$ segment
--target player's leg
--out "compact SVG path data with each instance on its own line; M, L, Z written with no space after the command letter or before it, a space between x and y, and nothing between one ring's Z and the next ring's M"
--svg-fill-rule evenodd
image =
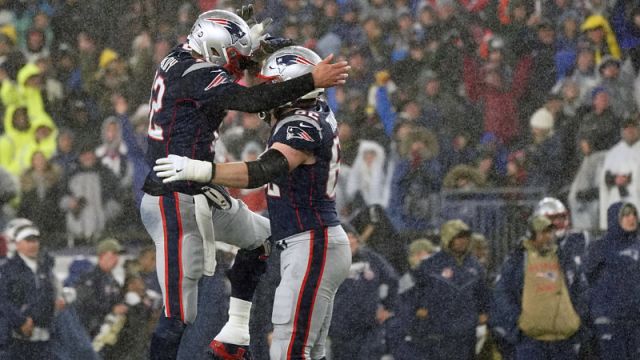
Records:
M241 248L237 254L232 267L227 273L231 286L231 295L228 322L210 344L214 354L221 359L230 359L231 354L238 354L238 358L242 358L240 353L246 353L250 342L249 329L249 320L252 300L261 275L266 271L266 261L269 254L269 244L265 241L270 235L270 231L268 219L250 211L243 202L236 199L231 199L232 206L231 210L224 211L214 210L213 219L217 242L221 241Z
M193 203L187 195L174 193L164 196L155 196L145 195L142 200L141 207L141 217L144 225L156 245L156 268L162 292L164 309L152 336L150 354L150 359L176 359L181 338L185 328L185 324L194 321L197 308L197 281L201 275L202 267L202 243L195 225Z
M273 339L270 351L271 359L307 359L311 358L318 359L324 357L324 349L328 327L328 314L332 308L332 301L339 286L347 276L351 260L351 256L346 236L340 227L341 238L334 237L335 227L321 231L312 231L287 239L287 247L282 253L281 267L282 279L275 296L272 320L274 327ZM331 266L324 266L329 261ZM318 349L314 350L315 345Z

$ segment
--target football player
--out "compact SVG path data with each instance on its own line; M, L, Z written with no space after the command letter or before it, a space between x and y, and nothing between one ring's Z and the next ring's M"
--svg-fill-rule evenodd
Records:
M156 245L157 271L163 294L164 310L152 337L151 359L176 359L185 324L193 323L197 312L197 284L202 275L213 275L215 267L215 247L213 231L216 239L242 248L229 274L232 288L228 322L215 339L217 357L225 359L248 358L249 333L248 324L252 298L259 276L265 269L264 259L267 252L264 243L270 232L268 220L251 212L241 201L228 197L222 188L191 181L163 182L151 171L142 187L145 193L140 208L143 223ZM150 103L147 160L152 165L158 159L173 154L210 162L214 159L213 146L218 128L228 110L251 112L265 111L292 101L316 89L344 83L349 68L346 62L331 63L332 56L316 63L312 71L287 82L264 84L248 88L235 83L246 69L254 63L252 56L288 42L263 36L264 22L250 28L243 18L229 11L213 10L201 14L196 21L186 43L177 46L160 62L153 82Z
M295 101L270 112L272 129L268 149L255 161L218 164L173 154L157 160L154 170L164 183L171 184L182 181L209 182L230 187L255 188L267 184L267 197L272 237L283 250L281 256L281 282L276 290L272 318L274 329L270 353L271 359L321 359L325 357L325 343L331 319L333 302L337 289L348 274L351 262L349 240L338 219L335 203L335 188L340 166L340 150L336 119L326 103L321 98L324 89L316 89L301 96ZM266 61L259 76L268 82L284 84L312 71L321 60L319 56L309 49L293 46L276 51Z

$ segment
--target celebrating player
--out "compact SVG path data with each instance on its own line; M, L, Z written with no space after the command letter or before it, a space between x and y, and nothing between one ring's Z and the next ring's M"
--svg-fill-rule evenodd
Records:
M189 181L163 182L152 172L146 178L140 212L143 223L156 245L157 271L163 294L164 312L153 334L151 345L151 359L176 359L185 324L193 323L197 310L197 284L203 273L212 276L215 268L215 246L213 232L215 227L215 238L241 248L228 275L232 284L232 290L228 322L213 342L215 355L223 359L248 358L249 333L248 324L252 297L259 277L264 270L265 240L269 235L269 225L266 219L249 211L243 203L227 196L222 188ZM151 165L158 159L172 154L191 157L203 161L213 161L213 146L218 128L228 110L251 112L265 111L292 101L318 88L330 87L344 82L349 68L346 62L331 63L332 56L316 63L311 72L286 82L260 85L248 89L236 83L244 68L252 62L251 55L287 42L263 37L262 31L263 23L250 28L243 18L231 12L220 10L213 10L200 14L188 37L188 43L177 46L159 64L152 87L150 106L147 159Z
M212 183L232 187L255 188L268 183L267 190L272 237L283 249L281 261L281 281L276 291L272 319L274 330L270 353L271 359L322 359L325 355L325 343L331 319L333 300L339 286L347 276L351 262L349 241L338 220L334 197L339 168L340 152L336 119L326 103L319 98L324 89L317 89L302 96L294 102L278 108L270 113L272 128L268 149L255 161L219 164L173 155L157 160L154 170L164 183L171 184L186 180ZM309 73L321 60L314 52L302 47L288 47L275 52L266 61L259 76L267 81L286 84L297 76Z

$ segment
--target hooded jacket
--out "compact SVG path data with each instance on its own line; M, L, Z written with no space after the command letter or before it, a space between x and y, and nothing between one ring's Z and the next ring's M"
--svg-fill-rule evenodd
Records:
M442 250L421 263L415 271L415 303L411 305L410 314L415 314L409 325L409 333L413 339L419 342L423 339L437 337L473 336L477 325L479 315L488 311L488 297L489 291L486 284L485 270L475 257L469 254L470 248L470 240L465 253L462 257L455 256L450 249L451 241L462 232L469 232L469 227L460 220L451 220L441 226L441 240ZM427 309L427 317L420 317L418 313L420 309Z
M602 27L605 34L605 41L608 49L595 49L595 60L598 65L601 61L603 56L609 54L617 59L621 59L621 51L617 41L616 36L609 23L603 15L591 15L585 20L581 26L583 32L596 29Z
M592 321L596 321L600 318L607 318L614 322L623 322L640 323L640 240L637 230L629 232L624 230L620 224L622 210L627 207L631 207L638 212L633 204L625 202L616 202L609 207L607 213L608 230L600 240L591 245L585 265L585 273L590 286L588 300L589 310Z

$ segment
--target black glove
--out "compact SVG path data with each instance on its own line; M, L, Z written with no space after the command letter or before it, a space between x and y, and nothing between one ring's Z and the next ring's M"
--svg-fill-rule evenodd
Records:
M268 37L260 41L260 48L266 53L270 55L280 49L290 46L295 45L292 39L276 37Z
M248 23L251 22L255 23L254 19L253 21L253 17L254 9L253 4L248 4L250 5L244 5L240 8L235 10L235 13Z
M227 210L231 209L232 205L231 201L231 197L225 187L214 184L202 186L201 190L203 194L207 199L209 205L217 209L222 210Z
M295 45L294 41L288 38L272 37L267 37L267 38L260 40L260 47L256 51L253 57L253 61L260 62L278 50L290 46Z

